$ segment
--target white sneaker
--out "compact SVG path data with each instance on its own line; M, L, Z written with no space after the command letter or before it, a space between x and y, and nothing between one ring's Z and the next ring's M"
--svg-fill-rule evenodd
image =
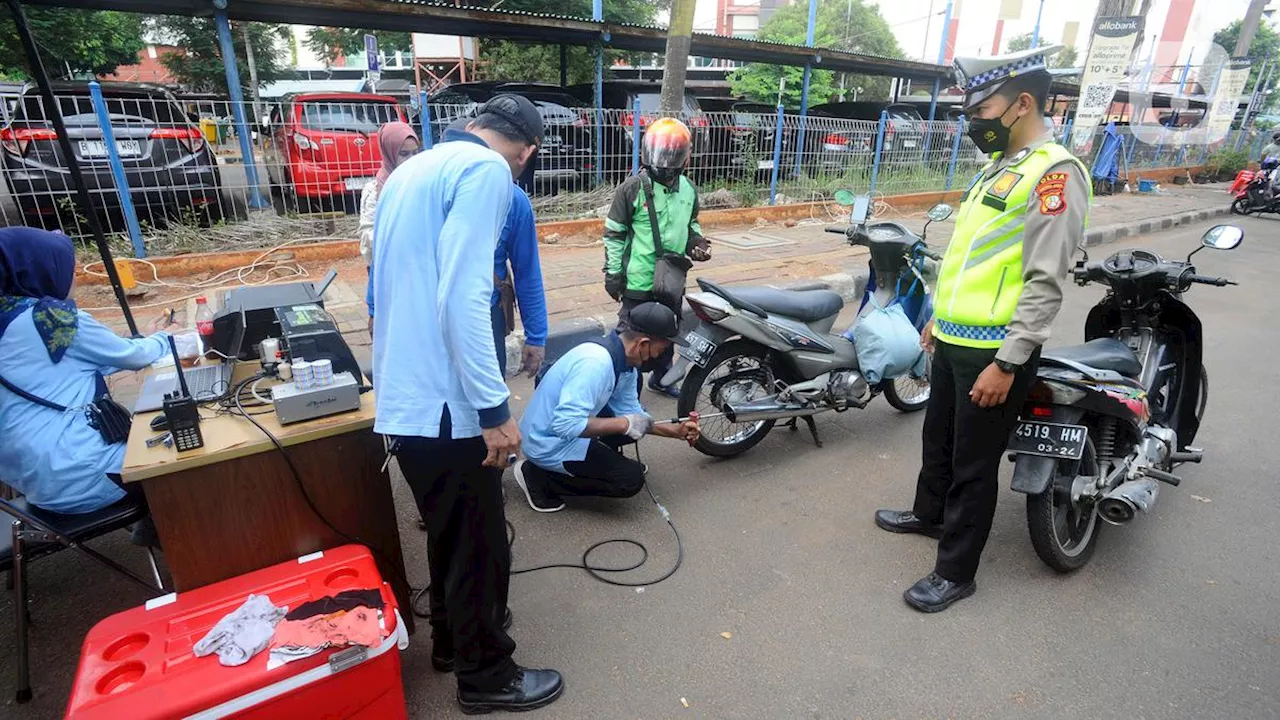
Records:
M522 459L514 467L513 473L517 484L523 491L530 506L534 511L542 513L550 513L557 512L565 508L565 504L561 502L557 505L553 506L549 505L545 506L541 506L534 501L529 490L524 474L524 467L527 461Z

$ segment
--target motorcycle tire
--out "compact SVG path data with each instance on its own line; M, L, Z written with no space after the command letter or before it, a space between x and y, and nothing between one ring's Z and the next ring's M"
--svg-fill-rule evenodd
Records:
M767 393L772 393L772 372L768 367L768 353L766 349L748 341L736 340L727 343L718 348L704 367L692 366L685 378L678 401L678 417L686 417L695 410L707 414L723 411L712 397L701 409L698 404L709 377L723 366L736 360L753 363L767 375L755 383L765 389ZM739 455L752 448L767 436L775 424L775 420L758 421L754 423L730 423L723 417L702 422L703 433L693 447L706 455L714 457L731 457ZM736 427L741 428L729 437L712 438L713 429L723 428L727 430ZM714 377L711 382L716 386L708 391L708 396L719 393L726 380ZM737 372L730 368L729 373Z
M1060 573L1069 573L1087 564L1095 552L1102 522L1094 506L1087 509L1090 515L1083 530L1079 529L1081 523L1079 516L1073 521L1070 511L1077 508L1071 501L1071 486L1076 475L1097 475L1098 467L1094 445L1090 437L1080 461L1059 460L1055 463L1054 474L1049 486L1043 493L1028 496L1026 500L1027 519L1032 545L1038 557L1051 568ZM1065 543L1060 535L1060 528L1067 536Z
M1247 216L1254 211L1252 204L1245 198L1237 198L1231 205L1230 209L1231 213Z
M901 412L906 413L916 412L924 409L928 405L931 394L928 384L930 372L927 367L923 379L925 385L922 391L918 391L914 397L904 398L898 389L898 381L903 381L911 383L917 383L917 388L919 381L909 376L905 376L888 381L883 384L883 393L887 402L893 407Z

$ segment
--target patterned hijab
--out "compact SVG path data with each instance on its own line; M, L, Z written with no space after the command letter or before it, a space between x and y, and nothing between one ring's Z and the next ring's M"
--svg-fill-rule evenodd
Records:
M30 308L38 332L52 361L59 362L74 339L78 328L78 309L69 298L76 265L75 252L71 239L63 234L26 227L0 228L0 338L14 320Z

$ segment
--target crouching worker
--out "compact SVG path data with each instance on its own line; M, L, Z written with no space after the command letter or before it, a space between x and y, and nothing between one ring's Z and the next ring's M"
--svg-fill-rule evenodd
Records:
M632 308L626 323L600 340L583 343L569 351L552 365L536 389L521 422L525 460L515 467L515 478L535 512L555 512L564 508L562 497L583 496L627 498L643 489L646 469L639 461L624 457L619 448L649 434L695 442L699 432L696 422L655 424L639 403L637 391L639 366L668 352L678 333L678 321L673 311L658 302L647 302Z

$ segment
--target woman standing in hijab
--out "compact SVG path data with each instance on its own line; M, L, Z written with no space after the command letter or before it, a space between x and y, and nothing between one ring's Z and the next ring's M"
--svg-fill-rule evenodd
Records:
M421 146L420 140L410 125L403 122L392 122L384 125L378 130L377 139L382 161L382 165L373 181L367 184L362 191L358 232L361 254L367 266L372 264L373 228L379 194L383 185L394 169L418 152Z
M125 497L118 475L123 463L125 444L106 445L98 431L90 426L83 409L99 395L100 377L122 369L141 370L168 352L167 333L157 331L164 318L152 323L156 333L146 339L123 339L76 307L70 296L74 278L75 254L71 240L62 234L24 227L0 228L0 379L0 476L0 480L22 492L37 507L64 514L92 513ZM69 409L60 413L17 395L7 385Z

